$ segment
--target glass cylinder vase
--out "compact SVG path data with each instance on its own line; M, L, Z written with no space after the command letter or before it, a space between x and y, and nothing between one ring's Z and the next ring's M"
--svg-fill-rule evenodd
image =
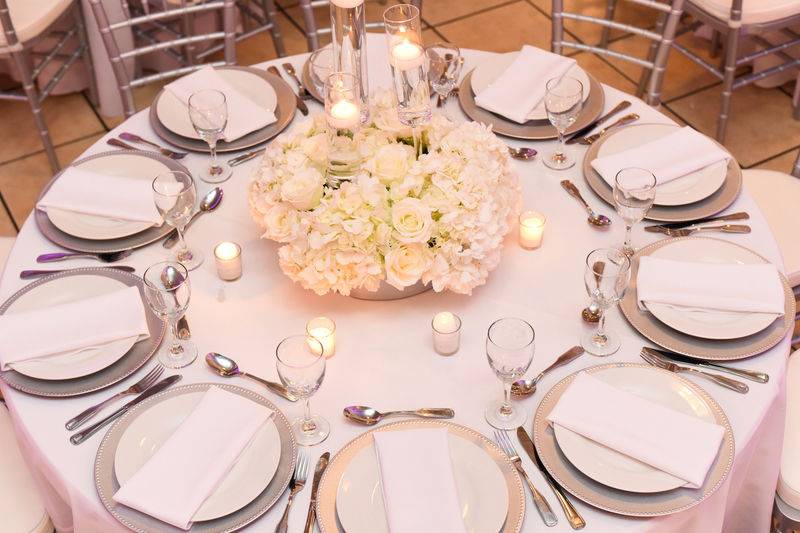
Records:
M369 107L368 103L369 91L366 46L366 30L364 0L331 0L330 5L332 48L334 59L334 71L347 73L352 75L358 80L361 101L360 105L361 123L365 124L369 119Z
M325 86L325 110L328 127L328 184L336 188L340 182L347 179L357 173L361 165L361 157L355 138L361 124L361 112L362 108L359 81L353 74L337 72L329 76Z

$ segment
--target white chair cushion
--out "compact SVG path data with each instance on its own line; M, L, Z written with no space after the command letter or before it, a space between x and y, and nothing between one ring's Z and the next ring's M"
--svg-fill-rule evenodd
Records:
M776 21L800 13L800 2L796 0L743 0L742 15L742 23L746 25ZM690 0L690 3L722 21L729 21L732 0Z
M790 285L794 287L800 285L800 225L797 220L797 210L800 205L800 179L780 172L765 170L743 170L743 178L746 189L756 202L764 215L775 237L784 261L786 272Z
M0 403L0 516L2 520L1 530L5 533L49 533L53 532L53 526L45 510L31 476L18 447L9 413L4 404Z
M74 0L7 0L10 15L18 40L24 43L41 34L67 10ZM7 46L7 41L4 33L0 33L0 46Z

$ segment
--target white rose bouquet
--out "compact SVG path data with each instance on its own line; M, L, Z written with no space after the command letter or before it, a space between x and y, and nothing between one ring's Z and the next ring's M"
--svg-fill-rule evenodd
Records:
M324 114L314 116L270 144L249 188L250 207L253 218L264 230L263 237L285 244L279 250L280 267L288 277L321 295L333 290L347 296L356 287L376 292L383 280L399 290L421 281L439 291L447 290L467 294L486 281L489 272L499 264L503 241L519 211L521 199L517 177L511 169L506 146L485 126L472 122L458 125L437 114L422 132L422 155L416 159L409 131L397 121L396 105L390 92L386 91L374 95L371 111L372 122L358 131L354 139L363 159L361 171L347 181L326 180L328 138Z

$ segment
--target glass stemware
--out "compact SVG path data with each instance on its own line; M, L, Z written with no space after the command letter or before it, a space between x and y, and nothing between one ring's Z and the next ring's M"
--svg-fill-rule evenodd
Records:
M193 213L196 199L196 191L195 184L191 176L181 171L169 171L158 174L152 183L155 205L165 222L176 229L179 241L174 253L175 259L185 266L189 270L193 270L202 264L204 258L201 252L188 248L183 236L183 230L190 220Z
M310 74L311 79L318 92L324 97L325 84L331 74L334 73L334 55L331 47L322 47L313 52L309 58Z
M229 179L232 174L232 168L226 163L218 160L216 152L216 143L222 136L228 120L228 111L226 98L223 92L215 90L201 90L192 94L188 100L190 120L197 134L208 143L211 153L212 161L210 166L199 173L199 178L208 183L220 183Z
M312 415L310 407L310 397L319 389L325 374L326 357L323 346L319 340L309 335L294 335L283 339L278 345L276 351L278 374L282 383L286 386L289 392L296 397L305 400L304 416L295 420L292 425L299 444L308 446L320 443L326 439L330 431L329 423L322 417L318 415Z
M567 154L564 136L567 129L575 123L583 105L583 84L575 78L564 76L564 77L551 79L546 83L545 106L549 121L557 129L559 145L543 161L546 166L555 170L562 170L570 168L575 165L575 159Z
M167 368L182 368L192 363L197 358L197 349L193 341L181 339L178 332L178 322L185 313L189 304L191 291L187 269L181 263L165 261L150 266L145 272L143 277L145 298L152 311L163 320L168 322L170 331L169 338L162 343L158 353L159 362Z
M459 47L450 43L440 42L426 47L426 52L429 62L429 68L428 75L431 86L439 97L440 102L445 102L457 84L463 63Z
M488 423L496 428L505 430L514 429L523 425L526 419L526 414L524 410L513 407L510 401L511 386L514 381L522 377L527 371L532 361L535 347L535 333L533 327L526 321L516 318L505 318L495 321L489 328L487 334L486 351L489 364L496 375L503 383L504 389L504 396L502 400L493 402L486 407L485 416Z
M624 295L630 279L630 260L624 252L614 247L594 250L588 254L585 263L584 280L586 289L592 301L601 311L597 329L585 335L580 343L586 352L599 356L606 356L615 353L619 348L621 343L618 336L604 329L608 310L618 302Z
M622 250L626 255L631 256L635 253L632 243L632 229L634 225L642 220L654 203L657 181L654 175L649 170L638 168L627 168L619 171L616 176L613 192L614 201L617 211L626 223L626 236Z

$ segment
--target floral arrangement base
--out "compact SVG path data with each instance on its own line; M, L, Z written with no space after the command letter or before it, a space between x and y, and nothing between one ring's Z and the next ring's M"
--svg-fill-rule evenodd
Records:
M413 285L406 287L401 290L394 287L386 283L381 283L377 291L372 291L361 288L351 290L349 296L356 299L374 301L388 301L408 298L428 291L432 288L430 284L425 284L420 281Z

